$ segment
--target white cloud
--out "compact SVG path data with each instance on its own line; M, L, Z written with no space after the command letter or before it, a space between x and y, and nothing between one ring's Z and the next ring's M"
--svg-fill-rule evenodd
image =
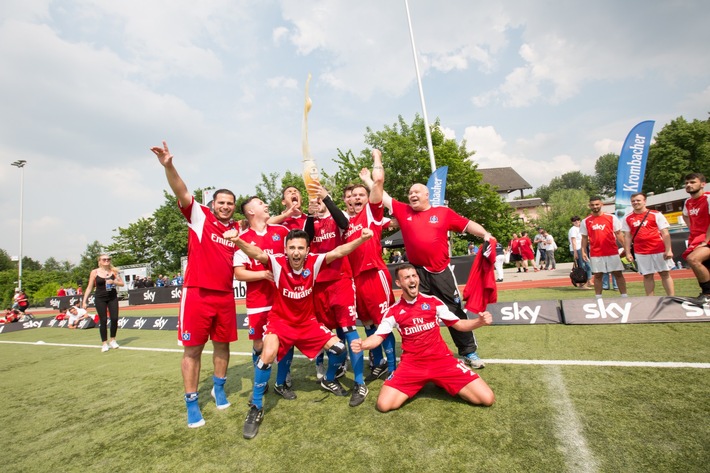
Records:
M287 77L275 77L267 79L266 83L268 87L275 89L297 89L298 84L296 79Z

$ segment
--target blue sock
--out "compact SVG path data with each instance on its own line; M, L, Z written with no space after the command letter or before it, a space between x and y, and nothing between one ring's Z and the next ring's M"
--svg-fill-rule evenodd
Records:
M194 424L204 420L200 410L198 403L198 392L193 392L191 393L185 393L184 397L187 409L188 419L187 417L188 424Z
M252 351L252 358L253 364L257 364L256 363L261 353L261 351L256 351L258 350L254 349Z
M217 406L224 406L230 404L226 397L224 389L224 385L226 381L226 376L225 378L221 378L213 375L213 381L214 385L213 387L214 391L214 395Z
M263 398L271 373L271 365L264 365L260 368L261 360L259 360L255 368L255 372L253 394L252 404L260 409L263 408Z
M325 378L327 381L331 381L335 380L335 376L338 369L346 359L346 352L344 351L339 355L335 355L329 352L328 353L328 366Z
M373 367L376 367L380 365L383 359L383 353L381 345L374 349L369 352ZM373 335L376 332L377 328L374 324L369 326L365 327L365 332L367 336Z
M382 344L385 353L387 358L388 370L391 374L396 368L396 362L395 339L394 334L390 333L384 340Z
M287 376L290 371L290 368L294 354L294 348L291 348L281 360L279 360L277 370L276 384L280 385L280 386L284 385Z
M354 374L354 382L358 384L364 384L364 378L363 374L364 364L364 355L362 351L356 354L351 350L350 345L353 340L360 338L357 331L351 331L344 334L348 344L348 346L351 363Z
M322 351L316 356L315 361L315 362L318 366L319 365L323 364L324 360L324 351Z

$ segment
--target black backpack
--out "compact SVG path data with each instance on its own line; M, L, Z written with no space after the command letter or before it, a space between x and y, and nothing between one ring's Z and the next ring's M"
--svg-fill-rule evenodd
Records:
M579 266L575 262L572 269L570 273L570 278L573 286L579 287L587 283L588 279L587 275L585 270Z

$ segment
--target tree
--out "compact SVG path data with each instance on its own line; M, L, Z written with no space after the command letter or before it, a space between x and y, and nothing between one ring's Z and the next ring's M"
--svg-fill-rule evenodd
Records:
M588 214L588 208L589 196L587 192L579 189L563 189L557 191L551 195L547 203L549 204L549 210L539 217L537 221L538 225L546 230L553 236L560 251L556 252L557 261L567 261L571 260L571 254L568 247L567 240L568 231L571 226L571 217L576 216L583 218Z
M395 199L407 202L409 189L413 183L426 183L431 172L431 168L427 145L423 119L417 115L411 125L405 122L402 116L398 116L398 122L379 131L367 128L365 141L369 148L363 149L357 157L350 151L344 153L339 150L335 162L339 164L339 169L333 178L339 190L350 182L359 182L359 170L364 167L371 167L371 149L376 148L382 151L385 170L385 189ZM466 150L465 142L458 144L455 140L446 138L441 131L438 120L431 127L432 141L438 167L448 166L446 196L449 206L459 213L473 219L482 225L494 235L509 235L515 226L511 207L500 199L496 192L484 183L475 163L469 159L474 154Z
M43 265L43 270L48 271L60 271L63 269L62 268L59 262L53 257L49 257L45 262Z
M187 256L187 239L188 231L187 222L178 207L176 197L172 194L164 191L164 202L153 214L153 219L155 223L152 254L149 261L153 264L153 269L157 274L174 273L180 270L181 257ZM199 188L195 195L201 195Z
M595 164L595 170L594 183L600 194L609 197L615 196L619 155L612 153L602 155L598 158Z
M11 269L16 269L17 265L11 258L8 254L4 249L0 249L0 271Z
M643 188L644 192L662 193L668 188L681 189L684 184L683 177L689 172L699 172L710 177L710 120L701 121L696 119L689 123L682 116L668 123L656 136L655 142L650 146Z
M591 176L584 174L579 171L573 171L553 178L547 186L540 186L536 192L536 196L542 199L544 202L549 203L552 194L560 190L569 189L579 189L585 191L588 196L594 195L600 193Z
M142 218L124 228L120 227L114 231L119 233L113 237L113 242L107 248L107 252L112 255L112 263L116 266L141 263L147 263L152 261L154 253L153 248L154 244L155 222L153 218Z

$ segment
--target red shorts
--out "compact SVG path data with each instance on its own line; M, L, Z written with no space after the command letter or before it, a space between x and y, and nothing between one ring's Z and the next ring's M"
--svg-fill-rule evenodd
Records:
M251 314L248 314L248 327L249 325L248 336L249 340L260 340L263 338L265 326L266 326L268 317L269 311L264 311Z
M408 362L405 355L397 368L384 384L400 391L411 398L423 388L429 381L446 390L451 395L455 396L469 383L479 378L478 374L470 370L463 361L451 355L426 361Z
M310 359L314 359L334 335L327 327L317 321L315 317L309 319L304 323L298 326L293 326L276 317L271 317L265 328L265 334L273 334L278 336L279 342L279 349L277 355L277 360L281 360L293 346L299 349L304 355Z
M683 259L687 259L687 258L699 245L705 241L706 234L701 234L703 235L699 235L691 241L689 239L688 244L688 248L683 252L682 257Z
M351 278L316 283L314 291L315 295L315 308L317 320L332 330L338 328L355 327L357 315L356 310L355 285Z
M178 344L184 346L196 346L203 345L209 340L227 343L237 341L237 328L236 309L233 292L219 291L195 287L183 287L182 292L178 323Z
M384 270L377 270L373 269L361 273L355 278L356 292L356 303L358 316L361 321L365 321L372 320L375 324L379 325L383 317L394 302L394 297L392 291L392 281L389 272Z

